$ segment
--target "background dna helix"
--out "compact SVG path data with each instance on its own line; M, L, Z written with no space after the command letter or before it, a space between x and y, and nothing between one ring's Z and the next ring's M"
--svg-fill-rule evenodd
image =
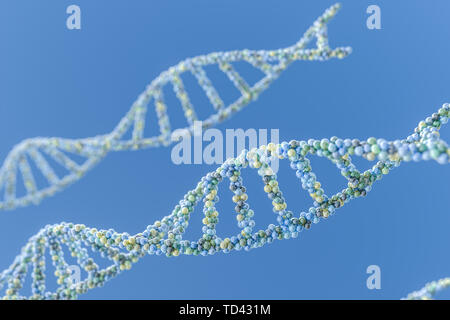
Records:
M16 145L8 155L0 169L0 191L4 188L4 200L0 202L0 209L10 209L40 202L43 198L51 196L79 179L108 153L112 151L134 150L169 145L173 142L172 131L162 88L167 85L172 87L182 106L188 125L185 129L187 134L192 134L194 121L201 120L204 128L208 128L226 119L247 105L269 86L289 64L296 60L321 61L336 57L343 58L351 52L351 48L343 47L331 50L328 45L326 24L335 14L340 6L336 5L331 7L307 30L302 38L294 45L284 49L268 51L262 50L258 51L250 50L212 53L183 61L163 73L150 83L146 89L133 104L130 110L121 120L111 133L100 136L81 139L43 138L27 139ZM186 72L193 74L216 111L217 112L206 119L198 119L180 75ZM218 64L220 69L238 89L241 95L237 100L226 106L206 74L204 66ZM263 72L266 76L251 87L234 68L232 63L243 60ZM144 136L144 129L147 121L146 114L149 103L154 103L160 134L150 137ZM63 177L58 177L49 163L43 156L42 151L68 171ZM39 188L36 184L30 164L31 160L47 181L47 186ZM16 184L20 173L26 190L25 195L17 195ZM82 164L77 164L64 152L75 154L84 158ZM317 49L305 49L313 39L316 39ZM125 137L128 130L132 130L131 138Z
M134 120L137 118L133 119ZM137 127L139 127L138 125ZM135 126L135 128L136 128L136 127Z

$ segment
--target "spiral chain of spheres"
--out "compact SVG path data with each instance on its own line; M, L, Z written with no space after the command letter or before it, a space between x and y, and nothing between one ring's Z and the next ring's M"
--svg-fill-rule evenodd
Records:
M390 141L383 139L370 138L365 141L333 137L329 139L285 142L243 151L239 157L228 160L216 170L204 176L194 189L190 190L169 215L154 223L138 234L119 233L112 229L100 230L80 224L66 223L47 225L28 241L10 267L0 273L0 291L5 292L4 299L74 299L92 289L101 286L132 266L147 254L174 257L181 255L206 255L258 248L277 240L296 238L300 232L329 217L351 200L366 196L375 182L405 161L419 161L434 160L441 164L449 164L450 150L446 142L440 139L439 130L447 122L450 115L450 104L444 104L436 113L420 122L413 134L402 140ZM325 25L340 7L336 5L328 9L293 47L275 51L248 51L212 54L184 61L155 80L139 98L127 115L111 134L82 140L50 139L35 139L24 142L12 151L2 168L0 176L6 187L4 209L22 206L51 194L77 179L110 151L169 144L170 127L161 94L161 86L171 81L182 104L191 129L195 115L178 74L188 69L196 75L218 113L204 122L206 126L211 126L239 110L266 88L290 62L299 59L322 60L336 56L341 58L350 52L349 48L328 49ZM241 171L246 168L256 169L263 182L264 190L271 200L277 223L255 231L254 212L250 207ZM304 190L312 197L313 204L307 211L294 213L288 207L271 164L273 160L288 159ZM219 184L229 179L229 188L233 193L237 223L242 232L230 237L220 237L215 230L219 220L219 212L217 208ZM348 181L347 187L332 196L327 196L311 167L308 154L328 158ZM243 93L236 102L225 108L200 66L216 62ZM267 76L250 89L231 67L229 62L243 59L266 71ZM143 138L144 118L147 102L154 97L162 135L152 138ZM203 202L202 236L196 241L184 239L191 215L199 202ZM450 285L450 277L429 284L419 291L411 293L406 299L427 299ZM52 184L49 188L39 191L35 187L25 154L31 157ZM37 149L42 149L74 172L61 180L56 177ZM47 249L51 258L58 287L54 292L47 290L46 274L47 270L46 257ZM22 173L29 194L21 198L14 198L16 165ZM63 255L68 251L87 275L79 281L74 281L71 267ZM371 169L361 173L352 162L351 156L360 156L370 161L379 160ZM77 166L58 149L84 155L89 159L82 167ZM92 252L98 253L112 264L102 269L92 257ZM28 273L31 273L31 296L21 295ZM313 37L317 37L317 49L309 50L303 48ZM133 139L128 141L120 140L124 133L133 126ZM278 61L276 65L268 64L271 59Z
M248 50L212 53L185 60L163 72L154 80L149 85L133 104L130 110L111 133L104 135L82 139L44 138L27 139L15 146L9 154L0 170L0 195L0 210L26 206L32 203L37 204L44 198L51 196L80 178L111 151L148 148L168 145L172 143L172 131L162 89L167 85L171 85L180 103L189 126L183 129L184 134L192 133L194 121L199 120L188 96L181 77L182 73L192 73L217 113L202 121L203 128L210 127L228 118L254 100L295 60L316 60L321 61L336 57L343 58L351 52L350 48L342 47L331 50L328 45L327 30L327 23L338 11L340 5L334 5L319 17L296 44L287 48L269 51L261 50ZM204 69L207 65L218 65L220 69L236 87L242 95L227 107L213 86ZM232 62L244 61L263 72L266 76L252 86L249 85L233 67ZM147 107L151 101L154 103L160 131L159 135L151 137L144 137ZM30 163L31 161L46 181L44 187L38 187ZM50 157L55 165L62 166L67 173L62 178L57 175L46 157ZM19 173L24 186L25 194L19 194L16 186ZM307 45L316 37L316 49L306 49ZM82 165L72 159L75 155L83 159ZM128 131L132 132L131 138L125 137Z
M216 170L206 175L193 190L189 191L169 215L147 227L143 232L133 235L112 230L99 230L79 224L65 223L47 226L30 239L12 265L0 274L0 286L7 285L5 299L26 298L19 293L30 267L32 268L32 299L73 299L91 289L102 285L133 265L145 255L164 254L168 257L183 255L211 255L219 252L228 253L235 250L259 248L276 240L296 238L302 230L309 229L314 224L335 214L336 210L353 199L366 196L375 182L405 161L417 161L434 160L442 164L449 164L450 148L439 136L439 129L447 122L450 115L450 104L444 104L437 113L420 122L414 133L403 140L389 141L373 138L362 141L333 137L329 139L285 142L276 145L272 144L248 151L244 150L238 158L228 160ZM278 224L270 224L264 229L254 231L254 212L250 207L241 171L246 168L256 169L264 184L264 190L271 200ZM302 188L307 191L313 200L313 204L308 211L295 213L288 208L276 175L271 168L271 162L275 159L289 159L291 167L301 182ZM334 195L327 196L312 170L310 162L306 156L310 154L327 158L334 163L348 181L348 186ZM219 219L219 212L217 208L219 184L225 180L229 180L229 188L234 194L231 200L235 203L236 219L241 232L234 236L222 238L215 232ZM183 236L188 227L191 214L199 202L203 202L202 237L196 241L186 240ZM48 248L59 287L55 292L46 292L45 271L45 253ZM87 273L85 280L73 283L70 267L64 258L64 245L79 264ZM428 284L423 290L411 294L408 298L429 298L435 293L450 285L449 278ZM361 156L370 161L379 160L372 168L361 173L350 160L352 155ZM111 265L102 269L89 254L87 247L111 261Z

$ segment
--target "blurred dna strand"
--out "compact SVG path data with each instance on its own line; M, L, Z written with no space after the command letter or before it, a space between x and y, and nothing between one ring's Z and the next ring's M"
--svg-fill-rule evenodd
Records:
M352 51L347 47L329 48L327 34L327 23L338 11L340 5L334 5L318 18L297 43L287 48L269 51L263 50L248 50L210 53L185 60L163 72L147 86L146 90L139 96L130 109L111 133L103 135L81 139L47 138L36 138L24 140L13 148L7 156L0 170L0 210L11 209L26 206L32 203L37 204L44 198L51 196L77 181L107 155L111 151L133 150L170 145L172 141L172 130L163 93L164 86L171 86L180 102L188 125L183 132L192 133L194 121L199 120L180 76L185 72L194 75L216 113L201 121L204 128L211 127L227 119L254 100L295 60L311 60L322 61L337 57L342 59ZM203 68L209 65L217 65L240 92L240 97L229 105L225 105ZM265 76L251 87L234 68L233 63L243 61L262 71ZM146 113L150 103L154 103L160 135L147 137L143 134L147 123ZM46 179L44 187L38 186L30 161L34 164L34 168ZM25 194L18 194L17 187L18 175L21 175L21 181L24 185ZM63 176L58 176L55 172L55 165L61 166L67 173ZM316 38L316 48L307 49L308 44ZM82 161L74 161L74 156L81 157ZM126 135L130 130L132 134L130 139ZM46 157L53 160L51 165Z
M402 140L388 141L384 139L369 138L365 141L332 137L328 139L273 143L243 152L236 158L229 159L218 168L202 178L195 188L188 192L170 214L148 226L141 232L134 235L113 230L100 230L83 225L65 222L46 226L30 239L11 265L0 274L0 291L5 292L4 299L74 299L92 289L105 284L147 255L165 255L172 258L181 255L206 255L258 248L277 240L296 238L300 232L329 217L351 200L366 196L375 182L405 161L421 161L434 160L441 164L449 164L450 150L446 142L439 138L439 129L449 121L450 105L444 104L438 111L420 123L411 135ZM162 74L150 84L111 134L79 140L37 138L25 141L11 151L1 170L0 181L5 188L4 210L35 202L62 189L79 178L110 151L138 149L169 144L171 131L162 92L162 86L171 83L184 109L190 133L193 129L193 121L197 119L180 77L183 72L193 72L217 112L202 123L208 127L226 119L252 101L294 60L326 60L333 57L343 58L351 52L349 48L329 49L325 25L337 12L339 5L334 5L314 22L297 44L288 48L272 51L236 51L225 53L215 53L186 60ZM277 222L255 232L254 212L250 207L241 171L248 168L255 169L262 180L264 190L272 203ZM313 199L312 205L308 210L295 213L288 208L276 175L271 168L271 163L275 158L288 160L302 187ZM229 188L233 193L237 223L241 231L234 236L220 237L215 231L220 218L217 207L219 186L224 180L229 180ZM308 155L328 158L347 180L347 187L332 196L327 195L312 170ZM201 67L216 63L241 92L242 96L226 108ZM232 67L231 62L245 60L265 72L266 76L251 88ZM182 238L188 227L191 214L199 202L203 202L202 236L196 241ZM161 135L144 139L145 114L148 104L152 99L155 104ZM424 289L410 294L406 299L428 299L450 285L450 277L428 284ZM49 182L50 186L39 191L35 185L27 157L33 160ZM40 153L45 152L69 170L71 174L59 179ZM47 289L47 249L51 259L58 289L52 291ZM371 168L361 173L352 162L351 156L358 156L377 163ZM72 276L73 267L64 257L65 251L73 257L86 276L75 282ZM17 169L22 173L28 195L16 197L15 188ZM82 166L77 165L67 156L66 151L85 156L87 160ZM93 257L94 252L111 263L102 269ZM23 295L25 281L31 273L31 295ZM306 45L315 37L317 49L306 49ZM132 137L129 141L121 138L132 128Z

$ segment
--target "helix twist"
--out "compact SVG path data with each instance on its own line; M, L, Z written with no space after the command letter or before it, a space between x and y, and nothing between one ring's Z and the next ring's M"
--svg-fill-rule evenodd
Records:
M194 75L216 112L202 121L203 128L207 128L227 119L257 98L294 60L310 60L323 61L334 57L343 58L351 52L350 48L340 47L333 50L329 48L327 34L327 23L338 11L340 5L334 5L318 18L295 45L282 49L268 51L264 50L248 50L212 53L187 59L163 72L147 86L146 90L139 96L130 109L111 133L103 135L81 139L47 138L36 138L24 140L13 148L6 158L0 170L0 192L4 189L3 200L0 195L0 210L27 206L32 203L37 204L44 198L51 196L78 180L106 156L111 151L133 150L170 145L173 141L171 127L163 92L164 86L171 86L180 102L188 125L183 132L192 134L194 121L199 120L180 76L184 73L190 73ZM209 65L218 65L220 69L236 87L242 95L235 101L226 107L203 68ZM252 86L249 85L233 67L232 62L244 61L263 72L266 76ZM154 102L160 134L152 137L145 137L146 115L149 103ZM36 168L46 178L45 186L38 186L34 177L30 161L34 163ZM45 157L51 158L68 173L60 178ZM16 186L18 173L22 176L26 194L17 194ZM316 37L316 49L306 49L307 45ZM74 154L83 159L81 165L73 160ZM132 132L131 138L124 137L128 131Z
M188 192L170 214L148 226L141 232L134 235L113 230L100 230L80 224L66 223L47 225L29 240L9 268L0 273L0 289L5 292L4 299L74 299L91 289L101 286L132 266L147 254L174 257L181 255L206 255L258 248L277 240L296 238L300 232L329 217L351 200L366 196L376 182L403 162L434 160L441 164L449 164L450 150L446 142L439 138L439 129L449 121L450 105L444 104L438 111L420 123L413 133L405 139L392 141L370 138L364 141L332 137L328 139L284 142L244 151L237 158L229 159L222 165L202 178L195 188ZM195 75L217 113L202 122L205 127L212 126L240 110L259 95L293 60L326 60L333 57L343 57L350 53L350 48L329 49L326 33L326 24L340 6L335 4L324 12L293 47L272 51L234 51L226 53L215 53L186 60L164 72L147 87L111 134L78 140L55 138L37 138L24 141L12 150L0 171L0 186L5 187L5 200L0 203L1 208L8 209L29 204L51 195L78 179L110 151L137 149L170 144L171 131L161 88L170 81L183 108L190 133L197 118L180 78L181 73L190 72ZM255 232L254 212L250 207L241 171L248 168L256 169L273 208L277 222ZM307 211L289 210L271 163L276 159L288 160L302 187L312 197L312 205ZM331 196L326 195L311 167L308 154L328 158L347 180L347 187ZM237 223L242 232L232 236L222 237L217 234L216 227L219 222L218 197L219 185L227 179L234 203ZM217 64L241 92L242 96L226 108L202 67L209 64ZM251 88L233 68L231 62L245 60L265 72L266 76ZM156 137L144 138L145 117L148 102L154 101L161 133ZM184 239L193 210L203 202L202 236L196 240ZM428 299L450 285L450 277L429 284L419 291L411 293L406 299ZM88 275L82 281L74 282L71 276L71 269L64 256L64 246ZM46 251L50 254L58 288L53 292L47 290L46 273ZM51 185L39 190L34 181L28 158L33 160ZM70 171L65 177L59 179L41 153L44 152ZM361 173L352 162L352 156L359 156L377 163L370 169ZM28 194L18 198L15 192L16 172L21 171ZM112 264L101 269L88 250L97 252ZM21 294L26 277L31 272L31 297ZM86 161L80 166L64 153L71 152L85 157ZM317 49L304 49L314 37L317 38ZM121 138L132 128L132 138L128 140Z

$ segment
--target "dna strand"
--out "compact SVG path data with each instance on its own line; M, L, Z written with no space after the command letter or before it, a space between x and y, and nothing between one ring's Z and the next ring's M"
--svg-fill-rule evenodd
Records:
M27 139L15 146L7 156L0 170L0 193L4 188L3 199L0 198L0 210L12 209L38 203L44 198L51 196L77 181L89 170L104 158L111 151L133 150L170 145L174 141L171 127L163 92L164 86L171 86L181 104L188 126L183 130L184 134L193 133L193 122L198 120L181 77L184 72L193 74L216 112L201 122L205 129L225 120L257 98L293 61L300 60L322 61L337 57L342 59L352 51L349 47L328 48L327 23L337 12L341 5L337 4L327 9L313 24L296 44L287 48L269 51L263 50L248 50L212 53L187 59L163 72L149 84L111 133L83 139L43 138ZM226 107L203 68L209 65L217 65L239 91L241 96ZM251 87L234 68L232 62L244 61L266 74L262 79ZM147 109L150 102L154 103L160 134L150 137L144 137ZM36 168L46 180L44 188L37 185L30 162L34 163ZM46 157L53 159L57 165L62 166L67 172L62 178L58 176ZM18 194L16 186L19 173L24 185L25 194ZM316 48L307 49L308 44L316 37ZM82 157L82 165L73 159L74 155ZM124 137L128 131L132 132L131 138Z
M405 161L419 161L434 160L441 164L449 164L450 149L445 141L439 139L439 129L447 122L450 115L450 104L445 104L436 113L420 122L413 134L402 140L388 141L384 139L369 138L365 141L333 137L329 139L285 142L276 145L271 143L249 151L245 150L236 158L229 159L217 169L204 176L193 190L189 191L169 215L150 225L142 232L134 235L108 230L99 230L80 224L64 223L46 226L28 241L11 266L0 274L0 289L7 284L4 299L25 299L20 293L29 268L33 268L30 299L73 299L89 290L102 285L133 265L146 255L159 255L164 254L168 257L176 257L180 255L211 255L220 252L227 253L237 250L248 250L261 247L274 241L298 237L300 232L329 217L351 200L366 196L375 182ZM254 211L250 207L241 171L247 168L256 169L264 185L264 190L271 201L278 225L270 224L264 229L255 231ZM295 214L288 207L271 164L274 159L287 159L299 180L303 189L308 192L314 204L306 211ZM235 203L236 219L241 232L234 236L223 238L216 234L216 227L219 221L219 213L217 209L219 184L228 179L233 196L231 200ZM348 186L332 196L327 196L313 171L308 158L308 154L328 158L348 181ZM189 224L191 214L199 202L203 202L202 236L197 241L185 240L183 236ZM430 284L423 289L408 296L409 299L430 298L437 292L450 285L450 277ZM45 256L48 247L59 287L53 292L46 291L45 273L46 269ZM80 266L87 272L86 278L78 282L72 281L70 268L64 257L64 245ZM370 161L379 160L372 168L361 173L351 161L353 155L362 157ZM89 254L87 247L113 263L102 270Z
M351 200L367 195L375 182L405 161L423 161L432 159L444 165L449 162L450 151L446 142L439 138L439 129L449 121L450 105L445 103L436 113L420 122L414 133L403 140L390 141L372 138L362 141L333 137L329 139L285 142L276 145L272 144L248 151L244 150L237 159L229 159L216 170L204 176L194 189L189 191L169 215L154 223L138 234L119 233L112 229L100 230L79 224L66 223L47 225L28 241L10 267L0 273L0 289L5 291L4 299L74 299L91 289L101 286L132 266L147 254L174 257L184 254L205 256L220 252L227 253L236 250L248 250L261 247L276 240L296 238L300 232L329 217ZM130 112L131 116L122 121L114 135L101 136L108 142L94 144L94 138L84 140L88 149L82 144L79 149L88 153L97 147L104 151L130 149L167 143L163 131L158 138L127 141L120 141L121 131L129 129L134 121L133 137L140 137L144 126L143 115L145 107L133 107ZM267 228L254 232L254 213L247 202L248 198L241 174L243 168L256 168L264 183L264 189L272 203L278 224L269 224ZM289 160L292 168L301 182L302 188L308 192L313 200L313 205L307 211L296 214L289 210L275 174L271 167L271 161L276 158ZM216 233L219 213L216 209L218 185L226 179L230 181L229 187L234 194L233 198L240 234L222 239ZM308 154L325 157L334 163L348 181L348 187L330 197L325 194L310 165ZM324 25L336 12L338 4L326 11L305 34L299 42L301 47L315 35L319 49L326 41ZM202 200L204 217L201 238L196 241L185 240L183 236L189 224L190 214ZM423 289L408 295L408 299L432 298L436 293L450 285L450 277L429 284ZM71 276L71 269L64 257L64 246L76 260L78 265L88 274L83 281L74 282ZM55 292L46 291L46 252L48 248L57 279L58 287ZM317 55L333 56L344 56L351 51L343 47L334 54L329 50L312 52L305 49L298 50L312 60L321 60L326 58ZM370 161L379 160L371 169L361 173L350 160L353 155L360 156ZM89 253L88 247L113 263L102 270ZM30 268L31 278L31 296L27 297L20 293ZM280 70L286 67L291 58L286 58ZM240 107L229 108L225 109L231 113ZM22 163L21 173L28 172ZM2 169L2 175L10 170ZM193 110L189 105L185 110ZM65 140L69 145L73 140ZM9 173L9 181L14 181Z
M434 296L445 289L449 287L450 287L450 277L446 277L441 279L437 281L433 281L427 284L421 289L417 291L415 291L409 294L404 300L428 300L433 299Z

